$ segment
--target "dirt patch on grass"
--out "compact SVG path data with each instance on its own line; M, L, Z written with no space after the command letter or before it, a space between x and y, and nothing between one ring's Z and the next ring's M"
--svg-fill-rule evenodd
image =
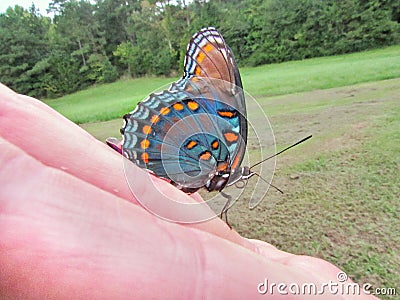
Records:
M123 119L121 118L103 122L98 122L82 124L78 125L80 126L91 134L99 140L103 142L105 142L106 138L111 137L115 137L119 139L121 138L120 129L121 128L123 123Z
M265 200L255 210L248 210L246 201L238 201L230 212L231 222L237 224L236 229L243 234L255 238L266 238L255 229L252 223L259 223L259 227L271 222L272 211L264 207L269 202L281 204L284 211L291 212L290 207L286 207L288 202L291 202L291 195L300 189L318 190L327 183L311 178L307 178L311 186L304 187L304 177L309 175L298 173L292 170L293 166L310 159L315 159L315 164L323 168L324 162L317 159L322 155L329 155L338 151L347 152L347 157L342 160L355 159L359 154L355 150L364 142L372 138L367 129L371 127L377 117L383 113L386 102L393 100L393 93L398 94L400 89L400 80L395 80L399 85L399 90L395 90L384 85L380 89L377 83L339 89L302 93L301 97L303 106L306 110L309 102L313 104L321 98L326 99L330 97L339 103L343 103L340 97L347 97L351 94L352 102L336 105L323 105L317 109L311 104L309 112L273 115L270 119L273 127L278 150L310 134L314 135L312 139L277 158L277 166L273 183L285 191L285 196L271 189ZM367 96L369 91L381 91L379 99ZM330 189L334 192L335 186L335 177L340 177L340 174L332 174ZM293 95L288 95L287 100L290 104L293 100ZM280 97L280 104L286 101L284 97ZM389 80L388 85L392 88L393 82Z

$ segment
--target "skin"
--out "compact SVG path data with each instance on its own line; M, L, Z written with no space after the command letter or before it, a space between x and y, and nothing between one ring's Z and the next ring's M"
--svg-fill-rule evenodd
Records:
M199 195L188 196L163 180L146 176L147 172L132 165L130 172L134 179L135 194L134 198L125 178L120 155L38 100L16 94L5 86L0 85L0 290L0 299L37 299L46 298L69 299L107 299L111 298L162 299L250 299L264 297L290 299L292 295L281 295L275 287L274 293L260 294L256 287L267 278L270 283L314 283L318 286L331 280L337 282L338 268L320 259L283 252L262 241L248 240L229 228L224 222L217 218L207 222L192 224L179 224L163 220L148 212L138 203L137 198L164 200L160 190L170 198L189 203L202 201ZM377 299L372 296L332 295L327 292L320 297L327 299ZM171 210L171 206L161 206L160 210ZM295 297L309 299L309 295ZM207 211L199 208L199 214Z

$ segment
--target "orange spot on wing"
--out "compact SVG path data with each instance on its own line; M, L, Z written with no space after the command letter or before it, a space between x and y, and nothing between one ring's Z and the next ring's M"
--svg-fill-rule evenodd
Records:
M148 163L149 159L149 157L148 153L144 152L145 153L142 153L141 157L144 163Z
M238 165L240 158L240 157L241 156L237 155L234 160L231 166L233 168L231 169L236 169L236 168Z
M152 130L151 126L147 125L145 125L144 127L143 125L142 132L147 135L151 133L152 131Z
M170 108L168 107L164 107L160 109L160 112L162 115L166 115L170 112Z
M203 49L207 52L209 52L214 48L212 44L208 43L204 46L204 48Z
M201 154L199 158L202 160L209 160L211 157L211 153L209 151L205 151L205 152Z
M204 60L205 56L206 55L202 52L200 52L197 57L196 60L199 64L200 63Z
M180 111L184 108L183 104L179 103L175 103L174 105L173 103L173 108L178 111Z
M149 140L145 139L143 140L142 140L141 144L141 148L143 149L147 149L150 145L150 144Z
M227 132L223 134L225 135L224 136L227 141L232 143L238 140L238 135L235 133L231 132Z
M155 115L154 114L151 118L151 122L153 123L157 123L159 120L159 116Z
M235 113L231 111L218 111L218 114L223 117L231 118L235 116Z
M217 170L220 171L224 171L226 170L228 166L227 162L222 162L224 163L220 163L217 167Z
M213 145L211 145L214 150L218 148L219 144L220 143L216 140L211 144Z
M192 141L189 142L186 146L186 148L190 150L190 149L194 148L197 144L197 142L192 140Z
M201 75L201 69L197 66L195 69L195 75L197 76Z
M197 102L193 101L189 101L187 105L188 105L189 109L193 111L197 109L198 109L199 105Z

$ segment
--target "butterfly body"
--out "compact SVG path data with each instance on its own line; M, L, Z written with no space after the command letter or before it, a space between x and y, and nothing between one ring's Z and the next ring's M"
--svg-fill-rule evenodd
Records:
M123 138L122 147L118 148L113 141L107 141L110 145L140 167L148 169L157 176L170 180L172 184L187 193L192 193L203 187L209 191L221 191L228 185L232 185L253 175L248 167L240 168L245 152L247 137L246 105L239 72L231 50L226 44L218 31L211 27L200 31L193 36L188 46L185 59L184 76L161 93L154 93L138 104L134 111L124 116L125 123L121 131Z

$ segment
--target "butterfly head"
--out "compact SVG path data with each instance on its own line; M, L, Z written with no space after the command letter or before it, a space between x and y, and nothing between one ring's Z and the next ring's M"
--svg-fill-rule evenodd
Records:
M229 163L224 161L220 161L217 165L215 171L209 175L209 180L206 182L205 187L208 191L221 191L227 184L229 180L231 172L231 169Z
M208 191L220 191L227 186L235 185L240 188L244 187L247 180L256 174L250 170L250 167L246 166L233 170L229 166L224 169L216 170L212 175L211 173L210 178L207 182L205 186ZM222 165L221 162L219 169Z

